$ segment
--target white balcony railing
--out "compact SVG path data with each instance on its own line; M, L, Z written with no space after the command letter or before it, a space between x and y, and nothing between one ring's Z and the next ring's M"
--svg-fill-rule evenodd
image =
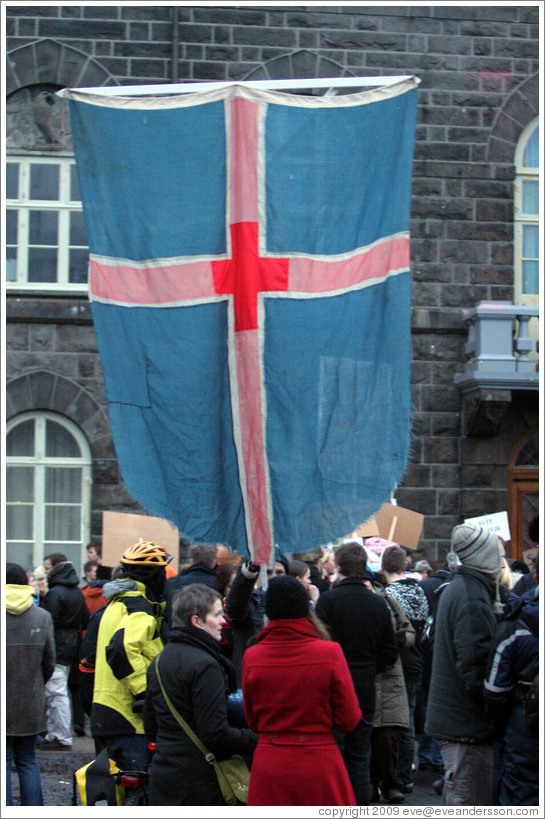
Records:
M530 320L539 317L539 307L518 305L502 301L483 301L467 312L466 319L468 326L468 340L465 347L467 358L465 371L455 376L455 383L464 391L478 387L496 389L539 389L539 345L534 332L530 332Z

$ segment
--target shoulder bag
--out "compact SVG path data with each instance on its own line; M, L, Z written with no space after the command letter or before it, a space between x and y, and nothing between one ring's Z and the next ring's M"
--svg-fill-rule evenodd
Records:
M239 755L234 755L228 759L218 762L213 753L209 752L205 746L175 708L167 694L163 685L157 659L155 667L156 672L163 696L169 709L182 728L203 754L207 762L213 766L216 774L222 795L228 805L235 806L247 803L250 772L243 758Z

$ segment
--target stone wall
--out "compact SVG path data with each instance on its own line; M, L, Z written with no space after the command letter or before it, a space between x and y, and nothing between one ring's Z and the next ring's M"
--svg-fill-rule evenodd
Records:
M35 83L69 84L60 67L71 64L76 85L162 83L184 81L363 75L371 76L413 73L421 78L412 206L413 333L412 368L414 416L411 464L397 495L399 503L427 515L421 546L431 559L443 556L452 526L464 517L507 509L507 464L512 447L528 427L537 424L537 395L514 395L512 405L496 437L472 438L462 435L462 400L453 376L463 368L466 331L462 310L486 299L511 300L513 295L513 157L519 134L538 114L538 7L509 5L398 7L388 4L381 7L178 7L178 62L173 66L173 11L172 7L130 6L63 7L50 5L6 8L8 95ZM31 299L22 297L8 299L8 379L42 368L65 375L85 388L103 409L105 400L88 306L83 299ZM131 508L111 448L97 452L95 464L94 521L99 521L102 508Z

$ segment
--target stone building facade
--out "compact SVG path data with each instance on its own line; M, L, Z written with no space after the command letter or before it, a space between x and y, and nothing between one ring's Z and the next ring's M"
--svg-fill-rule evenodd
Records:
M465 518L509 510L512 533L511 555L516 556L527 543L526 525L538 507L538 381L535 344L524 339L535 337L537 295L525 299L517 226L517 163L527 137L537 128L539 85L539 4L532 5L432 6L294 6L276 7L198 6L7 6L6 11L7 160L15 182L7 207L17 211L24 180L40 164L66 163L70 175L71 144L66 109L54 92L65 86L133 85L194 81L402 75L415 73L420 79L411 218L413 287L412 334L413 435L409 468L395 495L399 504L426 515L420 548L430 560L443 559L453 526ZM110 434L102 377L85 284L74 199L58 206L70 213L71 224L47 242L47 217L13 217L14 239L8 234L6 325L7 353L6 413L9 433L21 418L69 419L68 434L81 437L89 503L75 523L82 535L74 553L84 556L83 541L102 532L102 510L143 511L123 486ZM498 302L509 333L519 339L504 365L486 363L487 323L479 311L468 326L466 312L483 302ZM42 263L47 266L52 244L61 258L63 237L71 255L67 273L30 273ZM13 551L37 535L21 526L11 537ZM15 434L7 450L9 467L20 455ZM51 523L43 550L64 536ZM516 305L529 305L532 318L528 337L526 315L520 317ZM41 544L24 553L32 563L40 562ZM518 374L518 359L530 362Z

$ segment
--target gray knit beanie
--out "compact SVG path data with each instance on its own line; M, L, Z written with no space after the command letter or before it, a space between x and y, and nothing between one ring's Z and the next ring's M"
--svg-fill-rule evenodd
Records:
M501 571L502 563L498 539L496 535L491 531L473 523L465 523L457 526L453 529L451 540L451 550L456 554L463 565L480 571L487 574L497 574Z

